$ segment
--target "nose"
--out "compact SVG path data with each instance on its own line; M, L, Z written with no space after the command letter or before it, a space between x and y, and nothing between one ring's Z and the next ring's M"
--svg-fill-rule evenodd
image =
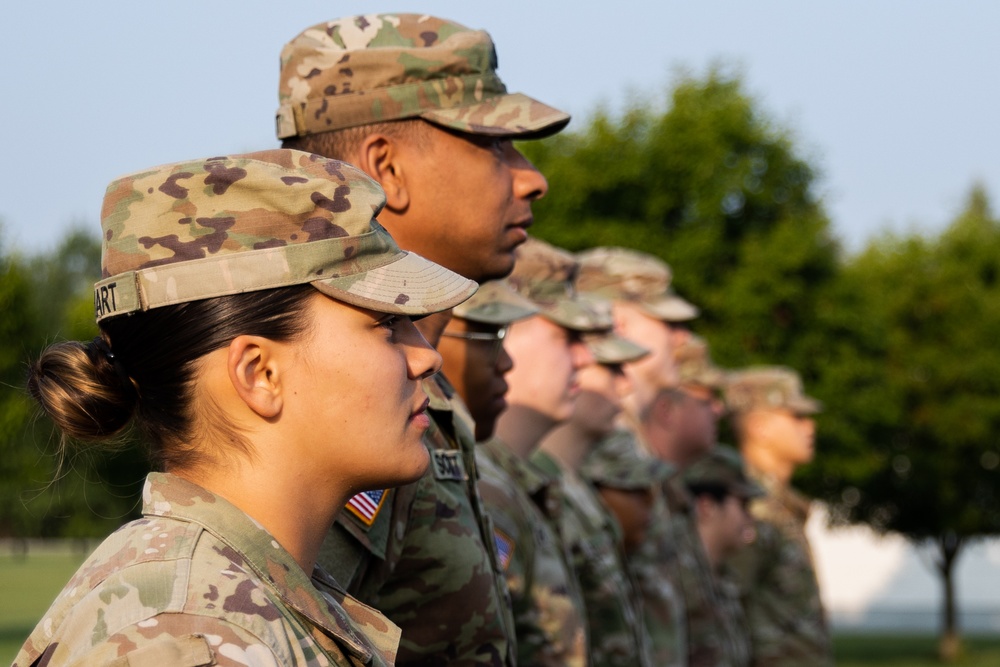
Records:
M573 340L570 346L573 368L577 370L593 364L596 360L589 347L581 340Z
M406 360L408 377L413 380L420 380L431 376L440 371L442 364L442 357L427 341L408 316L400 330L403 335L401 340Z
M548 184L546 179L528 159L508 142L508 161L513 177L513 189L515 197L524 200L533 201L543 198L548 191Z
M631 394L634 389L634 385L630 376L625 373L621 366L613 367L615 391L618 397L623 398Z
M512 358L507 351L504 345L501 343L494 368L499 375L503 376L510 372L514 368L514 363Z

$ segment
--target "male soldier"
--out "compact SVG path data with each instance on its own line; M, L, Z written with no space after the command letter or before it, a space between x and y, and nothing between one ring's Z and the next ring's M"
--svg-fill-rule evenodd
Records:
M751 504L757 538L732 563L742 588L744 605L752 633L753 664L760 666L796 667L832 665L832 649L809 546L804 530L810 503L789 486L794 469L811 461L814 454L814 416L820 409L819 402L803 394L800 378L795 371L782 367L753 367L731 374L727 384L725 400L730 411L734 430L751 474L765 489L767 495Z
M506 395L508 387L505 377L513 367L513 362L503 343L511 324L536 314L539 310L531 301L515 292L506 280L484 282L474 296L453 310L453 317L446 326L438 345L438 350L443 360L442 372L450 379L457 393L465 403L475 424L476 442L487 441L494 433L497 419L507 406Z
M282 49L277 132L284 145L357 164L383 186L388 202L378 219L404 249L414 251L477 281L503 277L514 267L514 249L523 242L532 220L531 203L547 192L547 182L513 146L510 140L544 137L566 126L569 116L520 94L509 94L496 74L496 54L489 35L435 17L401 14L358 16L316 25L297 36ZM492 530L477 491L473 427L464 406L441 376L423 384L430 397L432 425L424 439L433 457L429 473L417 483L391 492L362 493L352 499L331 532L324 550L357 567L333 572L354 594L382 611L403 630L398 664L511 665L514 661L513 633L507 592L496 561ZM422 320L424 335L435 345L448 317Z
M631 667L651 664L650 648L641 615L641 604L630 573L626 565L623 538L617 522L604 505L594 489L579 473L580 465L597 443L614 431L614 422L621 409L622 398L631 391L621 365L648 355L648 350L614 334L590 335L584 337L597 362L581 369L577 375L580 392L569 420L549 431L531 459L538 467L561 483L564 500L559 533L566 549L570 554L586 609L592 661L596 665Z
M528 460L546 432L571 416L577 390L576 375L595 360L581 338L585 333L611 331L612 319L575 295L572 282L577 267L572 255L532 238L518 250L518 261L510 280L518 293L532 300L540 313L512 324L504 343L515 364L509 375L508 408L497 421L496 436L476 450L481 473L480 492L495 523L497 549L513 601L519 665L583 665L589 664L585 609L568 556L557 533L562 506L560 485Z
M652 255L622 248L604 248L583 251L578 256L581 266L578 286L581 291L613 300L615 327L622 335L638 342L651 351L649 355L624 367L634 391L623 403L625 428L615 432L598 445L592 456L606 461L612 449L619 458L625 453L631 454L623 459L650 467L653 456L645 439L644 422L654 401L663 391L676 387L678 378L673 351L690 336L685 323L698 315L698 309L675 294L671 288L671 271L665 263ZM652 643L654 663L662 665L686 665L687 645L684 606L677 565L679 555L686 548L699 548L691 540L678 542L672 531L666 493L672 486L665 484L653 490L652 518L647 537L630 556L628 564L636 580L642 601L646 627ZM637 493L628 494L595 479L603 499L614 510L623 528L634 521L631 510L640 508Z
M751 641L748 627L739 598L739 591L726 566L726 561L746 546L747 535L752 532L752 519L748 512L749 500L763 495L763 489L746 477L741 456L731 447L720 445L685 471L682 477L695 506L698 533L715 578L717 597L725 610L723 630L727 644L728 664L734 667L748 667L751 659Z

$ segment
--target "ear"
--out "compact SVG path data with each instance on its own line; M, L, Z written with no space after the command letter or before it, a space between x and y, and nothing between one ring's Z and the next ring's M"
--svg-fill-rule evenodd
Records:
M230 344L228 350L228 372L230 380L239 396L250 409L264 419L270 419L280 415L283 405L281 386L281 374L274 351L274 342L266 338L245 335L236 337Z
M363 139L358 150L358 166L370 176L379 182L385 192L387 201L386 208L394 212L401 212L408 207L410 200L407 179L408 174L403 165L401 145L397 139L381 134L370 134Z

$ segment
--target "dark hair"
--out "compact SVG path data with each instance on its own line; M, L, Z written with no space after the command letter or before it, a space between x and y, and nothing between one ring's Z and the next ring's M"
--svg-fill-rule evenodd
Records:
M328 158L352 162L355 158L355 154L364 138L372 134L382 134L395 138L417 142L418 147L424 145L427 136L428 122L419 118L414 118L387 122L372 123L360 126L287 138L282 141L282 148L298 150L321 155Z
M68 449L67 439L89 442L112 441L134 421L144 438L153 467L163 470L195 464L205 456L190 445L196 414L206 414L236 448L245 451L248 445L232 430L216 406L194 405L192 390L197 361L209 353L222 348L239 335L256 335L279 341L294 340L308 328L306 313L309 298L318 293L310 285L300 285L200 300L107 319L99 324L103 334L89 343L70 341L50 345L28 369L28 391L63 433L62 454Z

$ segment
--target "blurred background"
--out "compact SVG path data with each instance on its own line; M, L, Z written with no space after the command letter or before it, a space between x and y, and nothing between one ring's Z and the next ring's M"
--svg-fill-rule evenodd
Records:
M0 497L0 658L13 653L93 541L132 516L146 463L140 448L127 439L115 455L82 454L59 469L51 426L35 417L22 388L25 361L53 339L94 337L90 287L99 272L99 216L104 188L113 178L157 163L273 147L279 49L300 30L333 17L375 11L423 11L489 30L497 44L500 73L507 85L574 114L562 135L521 147L549 178L550 194L536 206L535 234L574 251L596 245L623 245L655 253L672 265L675 288L705 313L693 328L710 341L716 362L727 367L779 362L801 370L809 393L823 399L817 459L795 482L823 502L810 523L825 598L837 633L840 664L923 664L948 617L968 638L966 664L1000 664L1000 351L1000 223L994 202L1000 193L1000 93L994 68L1000 60L1000 5L980 0L958 3L758 0L542 3L517 0L494 4L426 0L422 3L213 1L147 3L21 3L6 8L0 28L0 126L5 159L0 160Z

